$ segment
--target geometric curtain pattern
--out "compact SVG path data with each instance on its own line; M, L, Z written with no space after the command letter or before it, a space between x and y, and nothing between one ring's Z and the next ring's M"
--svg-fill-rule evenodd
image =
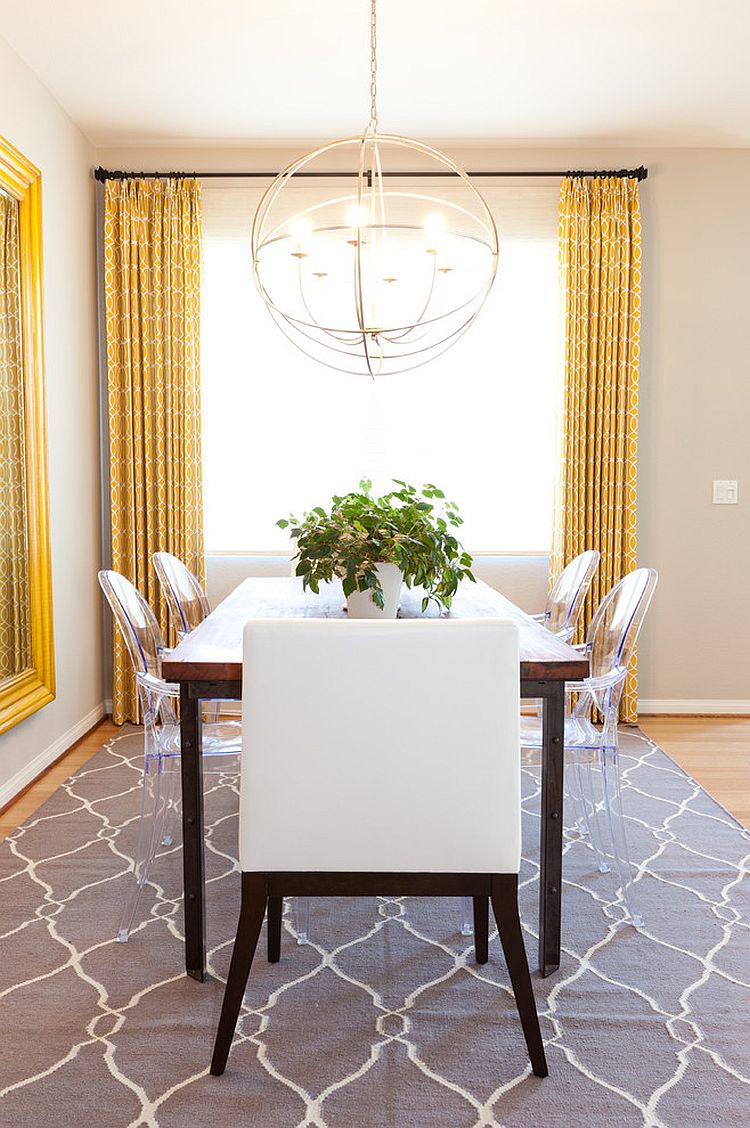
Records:
M569 560L588 548L601 552L601 562L590 589L580 623L578 641L582 641L601 597L636 564L636 469L641 290L641 225L637 180L616 177L587 179L566 177L561 184L559 256L564 310L564 375L559 476L557 485L550 571L552 582ZM633 659L621 705L621 720L636 721L637 670Z
M200 393L201 186L196 179L127 179L106 181L104 196L104 276L109 432L112 549L112 568L133 581L155 611L166 639L169 629L168 614L150 561L154 550L174 552L203 581L204 571L202 509ZM116 630L114 636L113 717L115 723L138 720L138 697L126 650Z
M0 193L0 680L18 673L31 666L30 612L27 540L24 420L24 382L21 327L19 253L19 206L17 200Z

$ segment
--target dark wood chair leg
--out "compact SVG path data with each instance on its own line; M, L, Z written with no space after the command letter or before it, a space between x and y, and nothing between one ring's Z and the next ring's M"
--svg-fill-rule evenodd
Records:
M526 1042L534 1074L540 1077L547 1077L548 1070L519 918L517 897L518 891L518 876L505 874L492 876L491 895L492 905Z
M268 961L272 963L279 962L281 949L281 929L283 906L283 897L269 897L267 911L267 949Z
M267 898L267 880L264 874L242 873L242 895L239 921L210 1069L210 1073L218 1076L224 1072L251 966L265 914Z
M489 915L489 899L485 896L474 896L473 901L473 913L475 957L477 964L482 965L488 963Z

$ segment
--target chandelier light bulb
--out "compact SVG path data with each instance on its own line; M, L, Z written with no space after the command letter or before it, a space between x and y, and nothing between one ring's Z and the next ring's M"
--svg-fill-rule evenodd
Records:
M428 235L437 236L446 230L446 223L444 217L438 213L430 213L425 219L424 224L424 228Z
M292 257L299 259L306 258L308 253L308 244L312 230L309 222L303 217L296 217L290 225L290 233L293 243Z
M308 220L303 217L296 217L292 222L290 226L290 233L295 241L301 244L305 243L309 240L312 230L311 226Z
M428 254L437 256L442 248L443 242L442 236L446 228L446 224L443 216L437 213L432 213L426 217L424 224L424 229L426 233L428 242L426 249Z
M354 228L360 227L368 222L369 217L367 209L361 205L352 205L347 212L347 219L348 225Z

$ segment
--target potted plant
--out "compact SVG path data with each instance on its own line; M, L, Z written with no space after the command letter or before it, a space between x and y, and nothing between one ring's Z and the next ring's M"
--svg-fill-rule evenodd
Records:
M448 608L462 578L473 582L472 558L463 548L452 531L463 523L455 503L446 500L443 491L428 483L420 490L400 480L394 480L395 489L379 497L372 496L372 483L366 479L359 482L359 491L333 497L328 510L319 505L299 518L292 515L277 522L279 527L289 530L296 543L296 574L302 578L304 587L318 593L320 583L340 578L352 617L395 617L401 584L424 587L422 606L424 611L432 599L442 610Z

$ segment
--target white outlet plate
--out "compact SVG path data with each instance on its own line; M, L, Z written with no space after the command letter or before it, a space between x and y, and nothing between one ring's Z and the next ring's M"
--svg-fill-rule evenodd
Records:
M713 504L738 504L738 482L735 480L713 480Z

